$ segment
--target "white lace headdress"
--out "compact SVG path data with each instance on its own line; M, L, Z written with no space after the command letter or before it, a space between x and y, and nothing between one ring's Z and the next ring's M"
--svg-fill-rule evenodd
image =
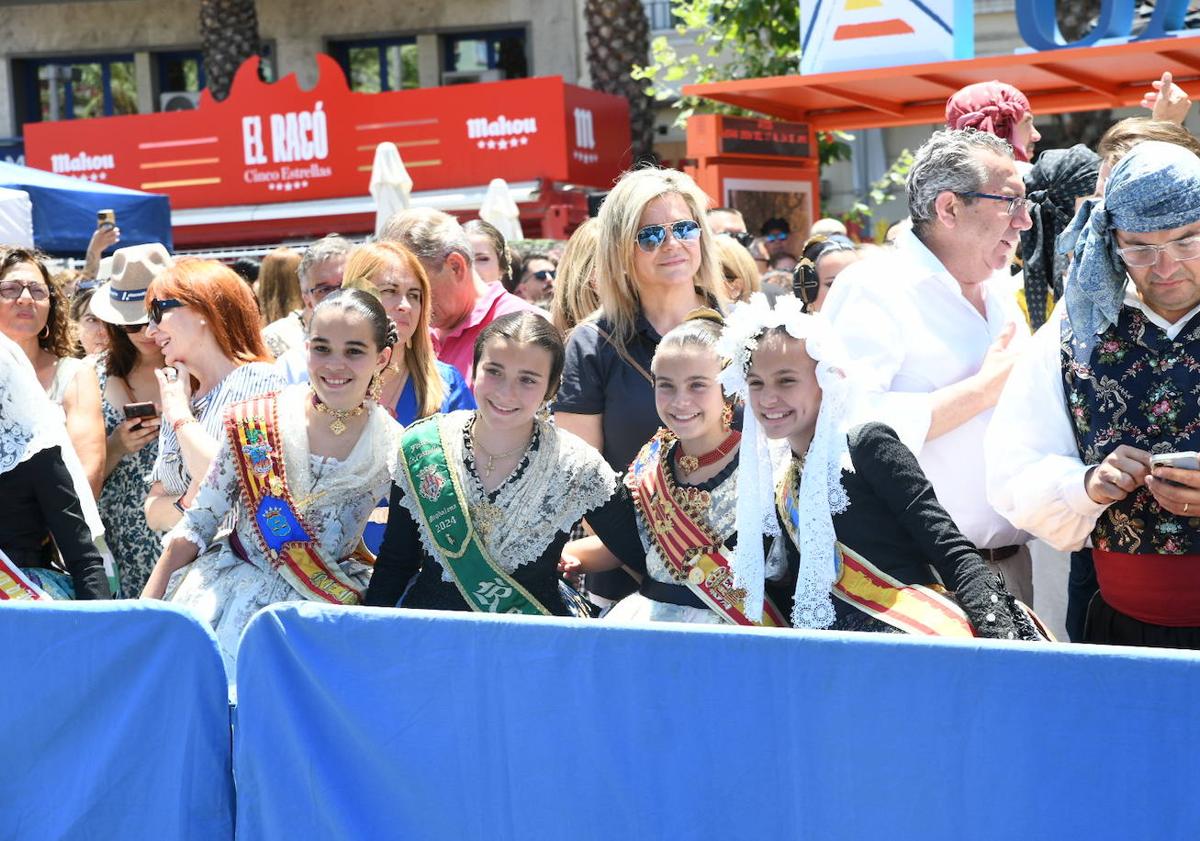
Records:
M853 391L839 343L825 319L805 313L798 298L779 296L773 308L764 294L756 293L747 301L736 305L727 319L717 349L730 363L719 376L726 393L740 397L746 406L739 459L737 524L738 540L733 566L735 585L747 589L746 610L753 619L761 616L764 581L763 534L778 534L775 510L775 486L767 440L750 406L746 377L753 352L766 331L781 328L794 338L804 340L807 353L817 362L816 373L823 395L814 434L804 461L799 500L800 561L792 620L797 628L827 628L835 618L830 591L837 578L836 538L832 517L846 509L849 503L841 478L842 469L851 469L847 438Z

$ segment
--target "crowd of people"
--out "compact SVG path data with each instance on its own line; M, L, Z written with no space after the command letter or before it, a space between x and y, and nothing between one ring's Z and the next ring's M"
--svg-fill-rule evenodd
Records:
M351 605L1014 639L1052 638L1033 610L1032 539L1072 553L1066 626L1073 641L1200 648L1200 578L1189 585L1200 550L1200 386L1200 144L1181 127L1187 98L1165 75L1146 99L1153 116L1117 122L1094 151L1082 146L1034 154L1039 135L1027 99L1002 82L971 86L949 100L946 125L917 151L907 182L908 217L882 245L855 243L836 219L818 220L799 243L786 219L766 219L753 237L738 210L714 207L685 173L652 167L627 172L564 246L519 250L491 225L424 208L400 211L365 244L330 235L299 251L279 248L242 274L216 261L171 255L159 244L119 247L105 267L90 259L81 276L52 275L42 254L16 247L0 250L0 591L11 598L163 598L189 607L211 625L231 667L241 630L260 607L297 598ZM118 243L106 229L92 250Z

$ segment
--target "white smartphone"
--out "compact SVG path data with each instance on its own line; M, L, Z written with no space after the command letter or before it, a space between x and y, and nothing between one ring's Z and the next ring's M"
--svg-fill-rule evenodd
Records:
M1182 452L1155 454L1151 456L1151 467L1168 467L1189 470L1200 470L1200 453L1192 452Z

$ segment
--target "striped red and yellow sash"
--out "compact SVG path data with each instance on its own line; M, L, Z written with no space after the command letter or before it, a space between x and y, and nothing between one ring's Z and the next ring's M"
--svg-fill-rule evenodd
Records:
M635 504L647 523L649 534L664 562L678 582L683 583L711 609L735 624L787 628L789 624L769 598L765 599L761 621L755 621L746 616L744 607L745 591L734 586L732 571L720 540L699 524L694 514L712 503L707 493L693 489L673 487L666 474L665 456L668 452L669 433L662 430L641 449L631 468L629 482Z
M0 549L0 601L15 600L51 600L51 597L29 579L23 572L4 552Z
M965 613L958 604L934 586L905 584L877 568L861 556L839 542L837 550L841 571L833 590L833 595L853 607L905 633L928 636L974 637L974 631Z
M266 395L235 404L229 410L226 424L248 509L253 513L259 543L265 555L284 579L305 598L339 604L352 605L361 603L362 592L337 564L327 563L318 552L311 530L300 517L287 485L282 445L279 439L276 395Z

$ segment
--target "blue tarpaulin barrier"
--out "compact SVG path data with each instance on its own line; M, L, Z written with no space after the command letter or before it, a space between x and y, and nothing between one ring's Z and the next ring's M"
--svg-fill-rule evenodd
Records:
M83 255L97 224L97 212L102 209L114 209L122 240L117 247L155 242L161 243L169 250L173 249L170 208L167 196L143 192L98 182L93 182L0 161L0 186L22 190L28 193L32 202L34 241L39 249L54 255Z
M1191 653L978 641L928 641L888 635L729 630L688 627L625 628L573 621L307 606L280 605L258 614L245 633L238 663L239 705L235 750L239 839L354 839L384 837L432 839L824 839L1193 838L1200 827L1200 715L1200 657Z
M40 604L4 602L0 610L0 646L9 661L0 689L0 717L5 731L0 743L0 838L35 841L54 839L177 841L220 841L233 838L234 811L227 683L214 636L195 617L161 602L129 602Z

